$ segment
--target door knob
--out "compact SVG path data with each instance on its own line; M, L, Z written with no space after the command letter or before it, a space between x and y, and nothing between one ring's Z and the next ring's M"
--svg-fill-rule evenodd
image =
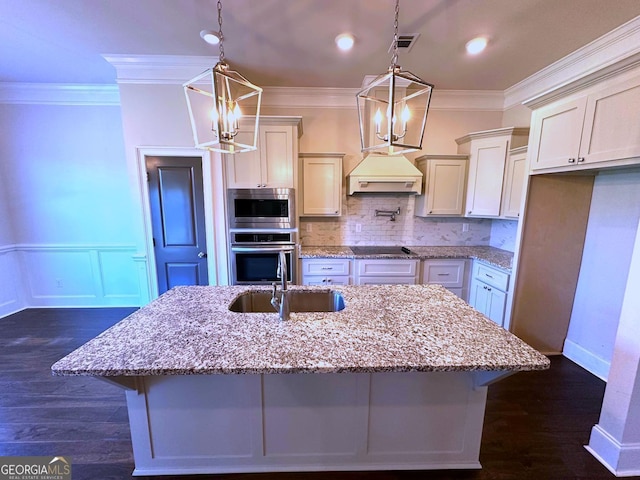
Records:
M206 258L207 256L207 254L203 252L199 252L197 256L200 258Z

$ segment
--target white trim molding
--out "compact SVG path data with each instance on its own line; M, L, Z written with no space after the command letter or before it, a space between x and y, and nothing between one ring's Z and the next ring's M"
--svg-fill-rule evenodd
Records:
M545 95L550 92L572 85L582 79L589 82L593 81L592 76L602 77L610 72L617 72L637 64L640 60L640 15L626 23L542 69L518 83L504 90L504 110L528 102L536 97Z
M91 307L114 306L141 306L148 302L149 298L146 277L141 272L146 272L146 255L138 253L135 245L114 245L86 244L81 245L43 244L19 244L14 246L17 254L17 265L24 279L23 283L24 307Z
M0 318L20 311L26 308L23 296L23 287L22 274L19 265L18 253L15 245L5 245L0 247Z
M120 106L119 90L117 85L48 84L16 83L0 83L0 104L28 104L55 105Z
M106 54L102 57L116 69L117 83L122 84L171 84L182 85L190 79L216 65L218 57L200 56L168 55L130 55Z

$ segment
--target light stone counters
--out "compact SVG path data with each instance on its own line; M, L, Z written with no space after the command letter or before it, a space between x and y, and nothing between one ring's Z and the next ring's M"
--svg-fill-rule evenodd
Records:
M82 346L52 366L53 375L129 376L265 373L306 373L444 371L520 371L546 369L550 365L548 359L485 317L454 295L439 285L334 286L343 294L346 306L343 311L328 313L292 313L290 321L280 323L276 313L235 313L228 310L228 305L242 292L267 289L256 286L200 287L176 287ZM293 286L292 289L323 290L327 288Z
M380 255L355 255L349 246L331 246L327 247L319 246L303 246L300 251L299 258L417 258L421 259L444 258L467 258L476 259L511 273L513 258L513 253L493 247L485 246L408 246L412 253L409 255L392 255L388 254Z

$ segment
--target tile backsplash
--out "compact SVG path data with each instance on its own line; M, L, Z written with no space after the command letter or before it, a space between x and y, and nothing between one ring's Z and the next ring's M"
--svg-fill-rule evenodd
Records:
M443 246L482 246L489 245L513 251L517 221L464 218L423 218L414 216L415 197L392 194L376 194L378 195L347 196L343 206L342 216L325 218L317 217L302 218L299 230L300 241L303 246L372 245ZM375 216L375 210L394 211L400 207L400 213L393 222L389 217ZM468 224L468 230L463 232L463 224ZM496 222L500 223L496 226L492 225Z

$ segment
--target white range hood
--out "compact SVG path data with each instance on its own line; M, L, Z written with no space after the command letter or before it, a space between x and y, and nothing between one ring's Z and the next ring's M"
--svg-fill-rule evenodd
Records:
M422 174L412 163L409 159L401 155L386 155L374 153L370 153L347 176L348 195L367 193L393 193L422 194Z

